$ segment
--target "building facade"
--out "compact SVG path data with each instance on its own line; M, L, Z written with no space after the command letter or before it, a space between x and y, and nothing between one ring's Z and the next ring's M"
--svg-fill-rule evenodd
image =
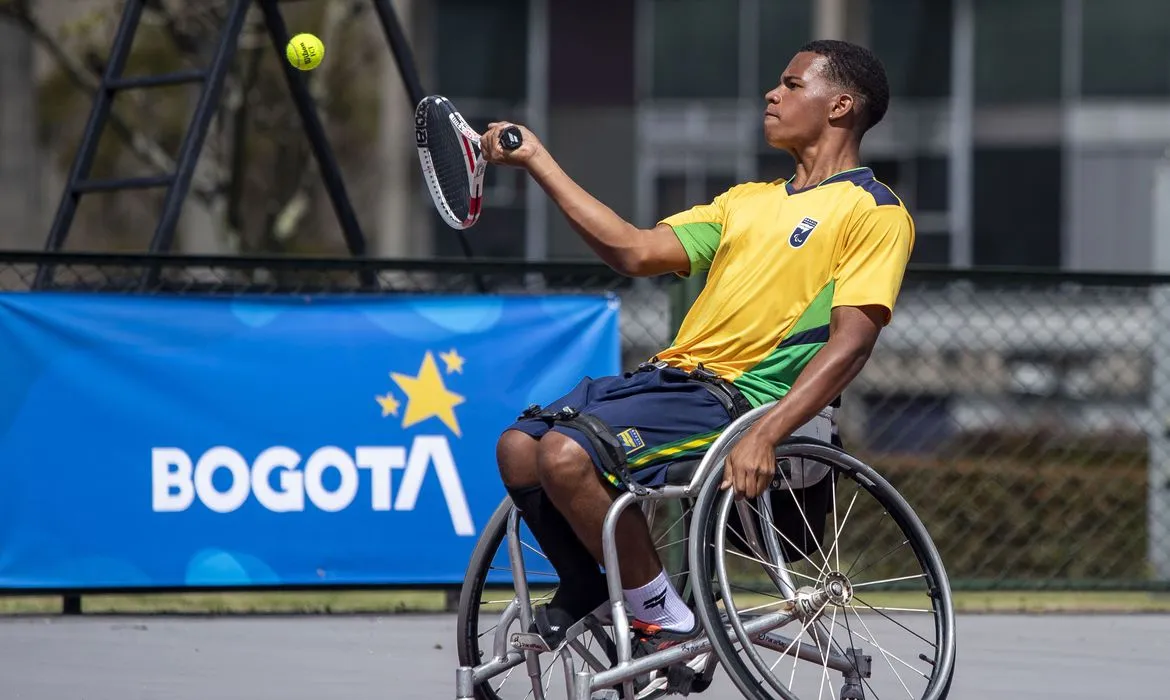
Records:
M432 33L435 89L465 103L473 121L514 118L531 124L571 175L616 211L642 225L705 200L738 181L789 176L791 160L762 143L760 119L763 97L799 45L813 37L842 36L870 45L885 61L893 93L891 112L867 138L863 158L913 209L919 228L916 263L1142 271L1153 265L1153 174L1170 152L1170 3L1158 0L605 0L581 4L558 0L437 0L423 29ZM493 169L486 212L475 233L476 253L512 257L587 257L589 253L561 218L518 173ZM435 252L457 252L455 239L436 225Z

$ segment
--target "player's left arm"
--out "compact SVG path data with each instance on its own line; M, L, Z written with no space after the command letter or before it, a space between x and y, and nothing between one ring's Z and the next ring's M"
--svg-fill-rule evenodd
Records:
M745 435L727 459L723 488L734 486L737 493L753 499L766 489L774 474L773 449L842 393L864 367L875 346L881 330L890 321L914 240L914 226L908 214L902 207L885 206L866 210L846 235L844 252L834 274L835 284L829 340L803 370L786 396Z

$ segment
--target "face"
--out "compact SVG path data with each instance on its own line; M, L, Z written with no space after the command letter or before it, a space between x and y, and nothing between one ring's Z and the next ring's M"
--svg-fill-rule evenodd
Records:
M764 120L764 132L767 143L776 148L792 151L817 141L830 123L847 113L852 105L852 99L823 76L823 64L827 59L821 55L809 52L796 53L782 74L779 85L766 93L766 106Z

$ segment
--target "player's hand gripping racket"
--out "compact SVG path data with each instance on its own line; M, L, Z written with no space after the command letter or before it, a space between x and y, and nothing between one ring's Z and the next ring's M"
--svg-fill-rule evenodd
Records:
M475 224L481 214L483 195L483 183L486 166L480 145L481 135L471 128L449 100L442 96L432 95L421 100L415 110L415 137L424 179L436 209L449 226L458 230L468 229ZM512 125L500 134L500 146L511 152L522 145L521 131Z

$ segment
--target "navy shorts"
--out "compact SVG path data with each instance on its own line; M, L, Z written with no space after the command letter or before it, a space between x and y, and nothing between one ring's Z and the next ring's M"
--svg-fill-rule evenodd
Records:
M586 377L570 392L542 407L551 412L568 406L582 413L591 414L606 424L625 448L628 469L632 477L644 486L658 486L664 483L667 466L676 461L694 457L704 452L731 421L727 410L710 389L678 369L650 367L636 372L593 379ZM560 425L552 426L544 420L521 418L509 427L537 438L552 430L563 434L577 442L589 455L603 477L618 488L623 487L621 479L604 468L590 440L576 429Z

